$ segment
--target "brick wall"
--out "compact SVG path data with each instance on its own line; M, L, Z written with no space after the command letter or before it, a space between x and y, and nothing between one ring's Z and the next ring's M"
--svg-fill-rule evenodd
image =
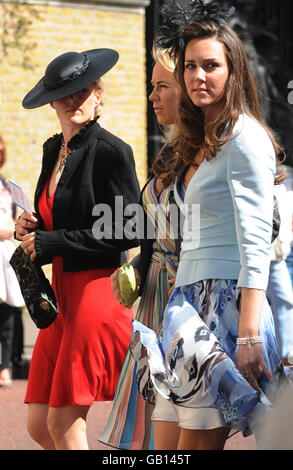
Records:
M116 49L120 55L119 63L103 78L106 92L103 116L100 120L101 125L120 137L131 145L134 152L139 180L142 185L146 178L146 93L145 89L144 8L115 7L100 5L98 0L95 5L58 3L60 4L33 4L18 6L18 12L24 15L28 14L32 23L22 40L22 45L36 45L28 54L30 64L34 66L33 70L27 70L22 66L23 50L15 48L8 48L8 55L1 54L0 74L1 90L0 121L0 132L6 140L8 151L8 161L3 170L3 174L23 187L32 203L34 189L40 170L42 143L50 136L60 130L54 112L49 105L33 110L24 110L21 105L23 97L43 75L46 65L56 56L66 51L73 50L81 51L101 47L108 47ZM1 20L3 20L3 7L8 4L2 3L0 7ZM29 13L29 8L33 8L38 17Z

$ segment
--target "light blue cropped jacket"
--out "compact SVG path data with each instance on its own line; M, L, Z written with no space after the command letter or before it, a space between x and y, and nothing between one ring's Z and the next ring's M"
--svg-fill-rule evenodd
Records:
M276 166L276 158L271 140L260 124L246 115L241 115L235 125L230 139L221 149L217 156L209 161L204 160L192 178L185 193L184 206L179 194L178 185L175 185L175 198L178 205L185 209L186 219L184 224L180 258L175 287L191 284L204 279L238 279L238 287L246 287L266 290L269 272L273 209L273 191ZM195 225L192 219L192 205L198 205L200 218L197 233L189 228Z

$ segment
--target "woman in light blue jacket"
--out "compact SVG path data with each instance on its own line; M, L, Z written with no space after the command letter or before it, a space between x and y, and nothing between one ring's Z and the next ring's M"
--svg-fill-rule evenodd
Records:
M269 409L278 389L281 378L287 377L276 342L271 312L265 296L269 272L273 206L273 191L276 157L281 150L268 129L262 124L257 92L242 43L236 34L216 14L212 16L203 9L200 16L197 8L196 19L190 22L190 12L181 23L187 22L175 39L166 33L173 12L168 8L162 36L157 39L162 47L173 47L177 77L181 86L181 104L179 114L178 132L172 137L172 144L177 151L177 161L172 163L178 175L175 196L185 215L182 246L175 287L165 311L161 338L135 320L131 350L138 363L138 386L145 399L152 400L154 389L157 395L156 406L152 418L155 422L155 445L157 436L168 431L168 422L178 420L180 429L178 449L222 449L231 430L241 430L245 436L251 434ZM176 17L182 20L182 8Z

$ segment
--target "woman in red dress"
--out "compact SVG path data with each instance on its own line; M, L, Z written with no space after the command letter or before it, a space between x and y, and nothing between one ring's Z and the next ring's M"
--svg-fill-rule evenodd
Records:
M129 217L124 216L124 208L129 204L138 202L139 190L132 151L128 145L98 125L95 117L102 102L102 89L100 77L113 67L118 59L118 52L108 49L98 49L80 53L68 52L54 59L48 66L44 76L22 101L25 108L35 108L49 103L56 112L62 132L49 139L44 145L42 168L35 192L35 216L24 212L16 224L16 238L22 242L21 247L32 259L43 265L52 262L52 283L58 303L59 315L52 325L40 331L34 348L25 400L28 404L28 432L44 449L88 449L86 434L86 416L93 401L112 400L128 346L131 333L132 311L118 304L111 290L110 275L125 259L124 251L138 245L137 240L125 230ZM97 223L99 204L107 205L112 217L103 224ZM120 221L116 215L118 200ZM118 228L119 237L114 236Z

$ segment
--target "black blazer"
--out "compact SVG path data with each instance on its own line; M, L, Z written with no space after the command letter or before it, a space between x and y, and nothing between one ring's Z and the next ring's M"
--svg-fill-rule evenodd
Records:
M117 226L115 222L115 197L120 196L119 200L123 202L120 211L123 215L126 205L139 202L139 185L135 171L135 166L131 147L120 139L99 126L95 120L89 122L79 133L72 138L68 144L71 151L62 174L55 193L52 212L53 218L53 231L49 232L45 230L38 206L39 199L46 183L50 176L55 165L61 144L62 134L58 134L49 139L44 145L42 168L35 192L35 208L39 226L36 232L35 247L37 255L37 261L41 264L51 263L53 256L63 256L64 271L73 271L120 266L125 260L125 256L122 252L138 245L139 241L135 238L130 239L120 230L123 238L115 239L112 233ZM101 219L93 214L93 210L96 204L107 204L112 210L112 223L103 229L108 234L99 239L93 234L94 223ZM123 230L129 217L123 216L121 222Z

